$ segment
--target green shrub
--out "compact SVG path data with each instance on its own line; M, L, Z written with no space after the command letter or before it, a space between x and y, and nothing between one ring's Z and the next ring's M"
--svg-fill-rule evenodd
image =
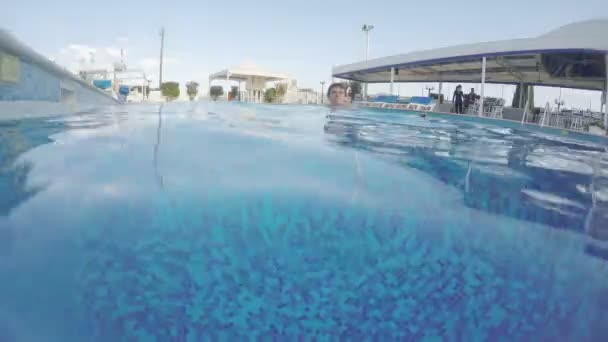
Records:
M161 94L169 100L172 100L178 98L180 94L179 83L177 82L163 82L161 86Z
M198 88L199 84L197 82L191 81L186 84L187 92L187 93L191 101L197 96L198 92Z
M221 86L211 86L209 92L210 96L213 100L217 100L217 98L223 96L224 92L223 87Z
M264 101L268 103L270 103L274 102L277 96L275 88L269 88L268 90L267 88L264 94Z

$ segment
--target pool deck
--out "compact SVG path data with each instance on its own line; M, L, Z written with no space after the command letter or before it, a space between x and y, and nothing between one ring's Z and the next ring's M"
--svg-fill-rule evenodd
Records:
M523 124L519 121L497 118L465 114L460 114L448 112L429 110L432 106L421 105L416 108L403 104L382 103L378 102L371 106L367 105L374 102L360 102L358 103L361 107L373 109L387 110L397 112L410 112L423 113L429 115L444 115L455 116L459 118L470 118L478 120L486 120L490 122L496 121L506 123L510 125L515 124L530 126L539 129L544 129L554 131L554 133L559 133L564 134L565 131L568 134L572 133L579 134L602 139L604 144L608 144L608 133L604 131L595 131L598 133L589 132L564 128L558 128L550 126L542 126L536 123L527 122ZM604 134L597 134L600 132Z

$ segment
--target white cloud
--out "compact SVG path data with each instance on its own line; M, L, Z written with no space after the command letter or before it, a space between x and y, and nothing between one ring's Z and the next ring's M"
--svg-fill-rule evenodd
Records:
M49 57L55 60L56 63L75 73L80 70L103 69L110 69L113 67L114 63L120 61L121 55L121 48L113 46L105 47L96 47L85 44L69 44L68 46L61 48L57 54ZM126 54L126 50L122 51L127 55Z
M114 64L121 60L121 48L122 50L122 57L129 70L141 70L146 74L146 78L154 84L158 82L159 62L158 56L144 58L136 53L130 53L129 47L124 45L96 46L85 44L72 43L62 48L58 49L57 53L49 55L49 59L53 59L56 63L74 73L77 73L82 70L98 70L103 69L109 71L113 69ZM163 61L164 65L164 79L168 79L180 81L194 77L191 72L185 72L183 67L178 64L179 60L171 56L165 56ZM115 41L127 42L126 37L119 37Z

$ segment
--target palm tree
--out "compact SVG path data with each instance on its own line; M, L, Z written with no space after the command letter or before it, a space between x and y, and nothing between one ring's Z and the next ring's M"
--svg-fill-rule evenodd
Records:
M197 82L191 81L186 84L187 92L188 95L191 101L197 96L198 92L198 88L199 84Z

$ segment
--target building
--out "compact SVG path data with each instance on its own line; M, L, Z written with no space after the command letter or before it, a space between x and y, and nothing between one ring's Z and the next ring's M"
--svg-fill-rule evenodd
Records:
M285 94L276 100L282 104L314 104L319 103L319 96L313 89L298 89L297 80L293 79L286 75L263 70L252 64L244 64L234 68L228 68L210 75L209 80L209 88L211 88L213 81L223 81L231 87L237 86L239 95L237 100L244 102L260 103L264 102L264 94L267 89L272 87L281 86L285 88Z
M310 88L303 88L298 90L297 104L319 104L320 102L319 94L317 92Z

